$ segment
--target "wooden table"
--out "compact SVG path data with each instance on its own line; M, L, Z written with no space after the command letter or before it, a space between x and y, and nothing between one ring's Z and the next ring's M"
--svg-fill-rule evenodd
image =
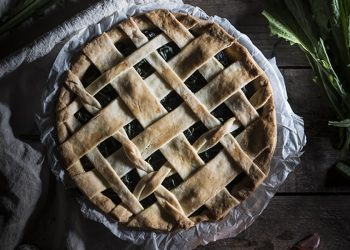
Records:
M317 232L321 237L321 244L319 249L350 249L350 187L342 178L331 170L337 158L339 152L334 147L337 141L337 130L327 126L327 121L335 118L320 88L312 82L313 75L305 57L298 47L292 46L270 35L266 20L261 15L264 1L254 0L215 0L211 1L199 0L185 0L184 2L200 7L210 15L217 15L226 18L242 32L248 35L256 46L261 50L267 58L275 56L286 82L290 104L295 112L304 118L307 137L307 143L301 164L297 168L288 178L265 210L254 224L235 238L222 240L208 244L201 248L208 249L286 249L310 233ZM95 0L73 2L69 8L60 15L56 15L54 20L43 17L36 20L36 26L26 27L28 36L20 41L14 39L21 30L13 32L8 38L0 40L0 46L5 49L1 52L0 57L26 44L35 38L86 7Z

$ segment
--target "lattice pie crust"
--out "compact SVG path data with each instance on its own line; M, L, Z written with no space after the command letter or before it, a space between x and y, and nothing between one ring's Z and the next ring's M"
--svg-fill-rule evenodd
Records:
M174 13L164 10L156 10L126 20L87 44L69 71L60 93L57 105L57 132L60 151L67 171L81 191L101 210L126 226L170 231L179 228L188 228L201 221L221 219L260 185L269 172L269 165L276 143L276 121L271 87L267 78L244 47L218 25L201 20L188 15Z

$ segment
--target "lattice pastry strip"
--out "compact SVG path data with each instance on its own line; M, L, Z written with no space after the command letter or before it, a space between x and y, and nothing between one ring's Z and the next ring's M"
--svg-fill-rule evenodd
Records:
M245 49L218 26L181 14L174 15L164 10L156 10L128 20L94 40L83 49L84 53L72 67L66 82L68 89L63 86L58 103L57 128L61 151L69 172L77 184L90 199L94 203L104 211L113 215L120 221L134 227L143 227L168 230L178 227L188 228L198 221L221 218L259 185L268 172L268 165L275 146L276 126L272 96L268 81ZM193 142L192 146L182 132L199 120L210 130ZM123 147L105 158L95 146L111 136L121 143ZM173 90L185 102L169 113L159 102ZM197 71L209 82L197 92L193 93L184 81ZM117 97L108 104L103 106L93 97L109 85L116 91ZM135 167L141 178L134 189L132 194L121 178ZM168 162L155 171L145 159L158 150L163 154ZM102 74L85 88L81 82L92 61ZM145 129L138 135L129 139L123 128L136 118ZM143 57L156 72L143 80L135 69ZM158 53L171 42L175 43L181 51L167 62ZM211 112L223 103L234 116L221 123ZM175 172L179 173L184 182L169 191L162 184L164 180ZM72 115L83 107L94 116L89 122L82 126ZM220 143L224 147L207 164L199 157L201 152L214 148ZM116 44L129 38L136 47L133 52L124 56ZM242 90L252 79L255 92L251 98L247 98ZM96 170L86 171L80 162L81 157L87 157L94 165ZM146 208L138 200L146 200L153 192L158 202ZM103 194L110 186L122 202L112 201ZM232 61L227 65L219 63L214 56L218 52L223 53ZM208 212L188 217L203 205L207 206ZM239 129L241 124L246 128L235 138L231 135L231 131ZM244 171L246 177L234 185L232 181ZM149 33L147 38L145 28L157 28L156 34ZM78 97L75 101L73 93ZM189 28L195 35L191 34Z

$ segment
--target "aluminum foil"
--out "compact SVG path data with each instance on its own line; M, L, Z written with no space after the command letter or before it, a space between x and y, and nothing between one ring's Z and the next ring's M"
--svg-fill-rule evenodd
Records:
M278 134L277 147L270 166L270 174L260 187L250 197L234 208L230 212L224 219L218 222L203 222L188 230L179 230L171 233L135 230L119 225L96 209L86 198L78 197L82 212L86 217L103 224L117 237L148 248L157 249L190 249L216 240L235 236L251 225L262 212L276 192L278 188L285 180L290 172L294 170L299 163L302 149L306 142L303 120L293 112L287 100L287 94L283 77L277 67L274 59L268 60L264 57L260 50L255 47L247 36L241 33L232 26L228 20L216 16L210 17L200 8L183 4L179 1L172 1L165 3L161 0L160 3L152 3L140 5L134 5L122 4L114 14L105 18L99 23L88 27L78 32L63 46L54 63L48 78L48 83L42 97L42 111L37 117L38 123L42 133L41 139L47 148L47 159L51 168L57 179L65 184L67 188L72 188L70 178L64 172L56 147L55 120L55 103L66 72L69 68L72 57L78 53L86 42L108 30L115 24L131 16L155 9L162 8L175 12L188 13L199 18L218 23L229 33L237 38L239 42L247 48L253 57L267 75L272 85L277 115Z

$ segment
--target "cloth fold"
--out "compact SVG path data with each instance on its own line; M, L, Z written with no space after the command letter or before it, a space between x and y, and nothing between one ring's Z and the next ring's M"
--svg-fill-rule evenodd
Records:
M83 217L76 199L79 194L76 189L65 190L63 184L58 182L47 165L43 160L43 153L33 148L28 144L18 139L14 135L10 125L11 112L7 106L0 102L0 250L17 249L49 249L53 250L68 249L109 249L113 247L122 248L133 248L133 245L117 238L103 225Z
M0 103L0 193L0 249L13 249L20 240L23 235L26 224L35 208L40 197L41 193L41 187L42 183L40 177L42 157L41 153L31 147L27 144L22 142L14 137L13 132L9 124L11 113L8 107Z

